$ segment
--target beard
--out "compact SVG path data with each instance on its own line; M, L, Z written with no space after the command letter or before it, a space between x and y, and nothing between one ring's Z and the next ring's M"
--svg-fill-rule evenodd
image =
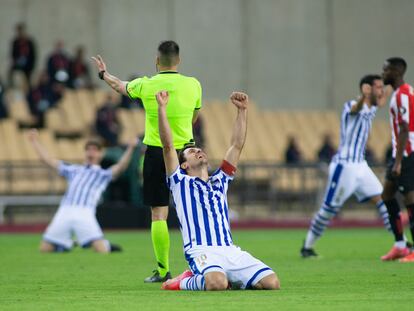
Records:
M390 77L386 78L384 78L383 81L384 85L392 85L394 83L394 79Z

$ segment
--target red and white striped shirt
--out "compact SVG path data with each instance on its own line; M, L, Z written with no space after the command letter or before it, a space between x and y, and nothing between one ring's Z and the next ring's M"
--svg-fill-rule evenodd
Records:
M406 146L404 152L404 156L410 155L414 150L414 90L412 86L406 83L397 88L392 95L390 102L390 117L392 132L392 144L393 158L395 158L397 149L397 143L400 131L399 126L400 124L405 123L408 125L409 131L409 135Z

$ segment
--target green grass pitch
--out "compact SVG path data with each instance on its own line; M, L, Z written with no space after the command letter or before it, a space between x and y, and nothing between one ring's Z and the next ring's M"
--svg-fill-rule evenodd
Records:
M106 235L109 239L122 245L125 250L122 254L100 255L88 250L77 249L67 254L41 254L37 252L40 235L30 234L0 235L0 310L166 310L215 310L397 310L414 310L414 264L401 264L396 262L382 263L378 258L391 247L392 237L382 229L359 229L331 230L317 243L317 251L323 256L319 260L304 260L300 258L298 252L305 234L305 230L271 230L233 231L235 243L272 267L281 279L282 289L277 291L175 292L160 291L159 284L144 284L143 279L155 268L149 232L111 232ZM182 272L186 267L181 248L181 238L178 231L171 233L171 270L174 275Z

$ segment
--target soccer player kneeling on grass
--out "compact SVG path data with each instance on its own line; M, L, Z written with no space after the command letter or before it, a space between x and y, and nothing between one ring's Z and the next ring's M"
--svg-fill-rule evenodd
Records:
M207 156L201 149L194 146L187 146L181 150L178 156L174 147L170 128L166 113L166 108L169 97L168 92L162 91L156 94L158 105L158 119L159 131L162 144L168 184L171 191L179 220L183 239L185 256L189 264L190 269L177 277L163 283L162 289L171 290L224 290L230 287L234 289L280 289L280 283L275 273L268 266L233 244L228 215L227 192L229 183L233 178L246 137L248 95L234 91L230 98L237 109L237 116L231 140L231 145L226 154L221 167L209 177Z
M52 158L38 140L38 134L36 130L31 130L29 134L29 138L35 150L42 161L50 167L56 170L62 176L66 178L68 185L66 192L61 201L59 208L52 221L47 228L40 246L40 252L61 252L68 251L73 247L72 232L76 235L79 245L84 248L91 247L97 252L102 253L107 253L122 250L119 246L109 243L104 237L101 229L95 217L96 206L102 193L110 182L118 177L127 167L130 161L133 151L137 144L137 138L131 141L119 162L107 169L102 169L99 165L102 156L101 145L95 141L88 141L85 146L85 165L68 164Z

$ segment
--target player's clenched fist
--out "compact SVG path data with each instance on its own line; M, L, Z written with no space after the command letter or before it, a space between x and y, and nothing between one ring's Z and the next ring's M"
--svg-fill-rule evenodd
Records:
M161 91L156 94L156 99L158 103L159 106L163 107L167 105L169 99L169 95L167 91Z
M231 102L237 107L240 109L247 109L248 101L248 95L242 92L233 92L230 97Z

